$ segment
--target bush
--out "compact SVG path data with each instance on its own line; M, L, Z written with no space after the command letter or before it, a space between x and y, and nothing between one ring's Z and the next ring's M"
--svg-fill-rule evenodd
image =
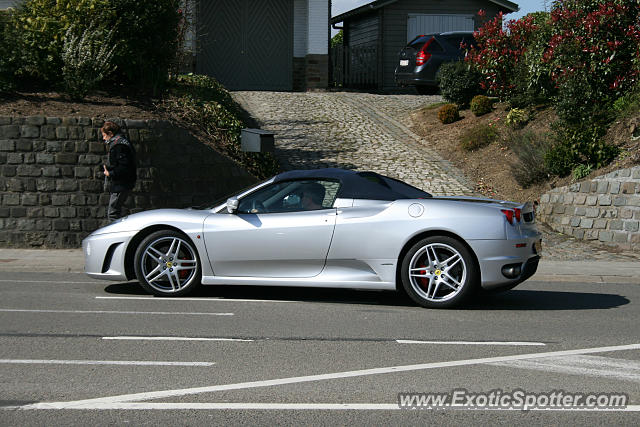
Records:
M460 145L464 150L471 151L481 148L490 144L496 140L498 136L496 129L492 125L482 124L474 127L466 131L460 138Z
M240 116L241 110L231 97L228 91L213 78L201 75L182 75L170 81L170 95L164 102L165 109L179 121L190 127L195 128L207 137L207 142L214 144L216 149L242 164L251 173L262 180L275 174L279 171L279 165L272 153L246 153L241 151L240 135L242 127L246 127Z
M485 114L491 111L492 107L492 102L487 96L483 95L477 95L470 101L470 108L472 112L475 116L480 116Z
M63 54L66 31L73 25L76 29L76 34L81 34L92 24L98 32L114 28L113 43L118 45L111 62L111 68L118 68L118 73L113 80L120 85L156 93L168 79L168 69L176 57L182 13L178 8L179 0L27 0L11 14L5 29L11 37L0 38L0 51L3 55L0 61L0 72L10 64L14 64L16 69L12 71L12 79L23 86L36 85L51 88L63 79Z
M555 124L555 142L550 150L546 153L544 161L550 172L560 176L566 176L577 166L581 164L587 164L597 169L608 164L618 154L619 150L616 146L608 144L602 139L606 132L606 128L598 124L569 126L565 123Z
M628 93L614 101L613 106L613 113L615 114L615 118L624 118L629 116L632 114L640 112L640 83L636 83L635 88Z
M439 109L438 114L438 119L444 124L449 124L454 122L460 119L458 106L455 104L445 104Z
M80 34L76 34L74 25L67 30L62 57L64 64L63 68L64 86L66 92L73 97L82 98L100 82L113 68L110 64L115 48L111 43L113 31L98 30L94 25L91 25Z
M330 44L331 48L332 48L343 45L343 31L341 28L331 39Z
M115 41L119 46L114 55L113 63L119 68L115 76L125 82L130 86L157 94L163 87L168 80L168 71L175 58L179 48L178 44L180 28L183 12L180 8L181 0L110 0L117 20Z
M577 181L584 178L589 175L592 171L592 169L591 165L586 165L582 164L575 167L572 172L572 177L574 181Z
M440 68L437 77L441 93L444 99L450 102L463 106L468 105L472 98L476 95L482 93L480 86L480 75L473 66L462 61L444 63Z
M515 77L516 65L524 60L524 56L533 35L539 32L539 25L536 21L536 16L528 15L518 20L512 20L503 25L503 16L501 11L495 18L482 25L474 35L478 45L469 49L466 61L475 65L482 75L481 86L491 94L497 96L502 100L506 100L516 86L517 81ZM481 19L485 15L482 9L479 13Z
M556 91L555 86L551 78L551 65L542 60L550 38L552 29L550 16L549 12L535 12L525 16L531 20L531 25L535 26L536 30L527 34L522 54L514 65L512 72L512 87L505 96L512 108L522 108L533 105L549 103Z
M567 122L577 124L587 120L606 120L607 111L612 103L631 89L637 79L640 56L640 3L634 0L561 0L554 2L551 14L553 35L549 42L549 46L544 55L544 60L550 64L554 81L558 88L558 98L556 106L559 117Z
M0 92L7 92L15 89L15 73L18 68L16 59L17 55L15 52L17 45L17 39L15 30L11 23L12 17L10 11L0 11Z
M520 128L524 126L528 120L528 115L526 111L522 109L517 108L513 108L508 112L506 119L506 124L511 127L515 129Z
M15 43L15 47L10 50L10 56L6 59L18 65L14 73L19 84L28 85L44 85L50 87L62 80L62 71L63 65L62 54L66 30L75 24L86 28L90 22L100 22L103 28L113 20L113 13L109 10L109 0L27 0L12 13L8 24L11 28L14 38L11 42Z
M550 148L550 143L547 137L530 131L522 133L513 133L512 139L508 144L516 156L516 160L510 166L511 171L517 183L524 188L527 188L534 184L541 182L548 178L550 174L545 164L545 155Z

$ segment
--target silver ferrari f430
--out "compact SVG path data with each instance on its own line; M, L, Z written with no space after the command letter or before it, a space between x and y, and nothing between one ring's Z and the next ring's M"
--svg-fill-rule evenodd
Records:
M86 272L90 277L118 281L137 279L147 292L160 296L182 296L200 285L259 285L403 290L419 305L432 308L450 307L459 304L478 290L510 289L535 274L540 256L541 236L535 225L533 205L470 197L436 197L400 181L375 173L336 169L287 171L207 208L150 210L125 217L92 233L83 242Z

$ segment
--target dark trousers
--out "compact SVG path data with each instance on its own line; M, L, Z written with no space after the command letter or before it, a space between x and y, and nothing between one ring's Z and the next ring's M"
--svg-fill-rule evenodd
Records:
M124 204L130 194L130 190L125 190L118 192L114 192L110 194L109 204L107 213L107 217L110 223L121 217L124 216Z

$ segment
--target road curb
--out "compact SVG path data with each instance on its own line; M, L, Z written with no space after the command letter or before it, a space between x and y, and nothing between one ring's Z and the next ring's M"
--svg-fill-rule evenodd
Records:
M640 277L619 276L605 275L586 275L564 274L536 274L527 280L530 281L566 282L577 283L592 283L607 284L605 283L614 284L640 284Z

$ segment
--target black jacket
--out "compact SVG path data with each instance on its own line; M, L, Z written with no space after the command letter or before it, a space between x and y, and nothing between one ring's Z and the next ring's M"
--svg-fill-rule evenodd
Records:
M111 182L111 187L110 191L115 193L120 192L126 189L131 190L135 186L136 178L136 154L133 145L123 136L119 134L113 137L107 142L108 146L108 160L107 169L109 172L109 178Z

